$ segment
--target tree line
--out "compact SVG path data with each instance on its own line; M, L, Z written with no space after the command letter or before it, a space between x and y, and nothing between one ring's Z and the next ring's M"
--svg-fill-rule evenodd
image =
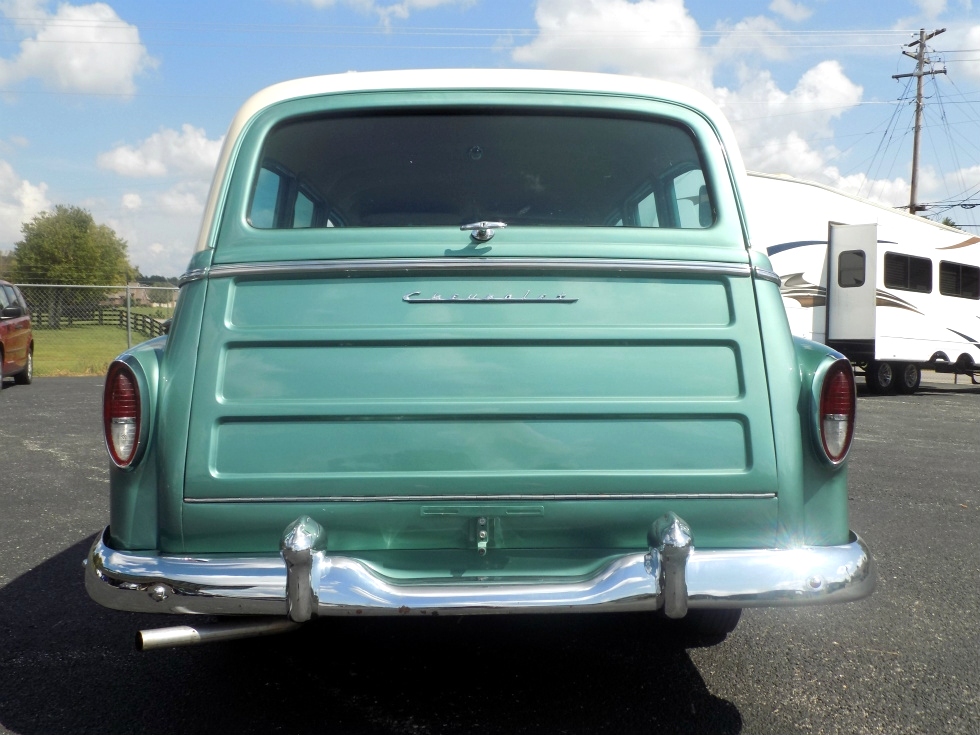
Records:
M56 284L61 286L126 284L136 280L157 285L171 285L176 280L157 276L144 277L129 261L126 242L110 227L96 222L90 212L77 206L57 205L52 211L41 213L21 225L22 238L10 253L0 253L0 279L21 284ZM84 294L64 288L36 289L31 308L47 312L51 328L58 328L61 314L77 300L105 297L90 289Z
M75 285L94 285L126 283L138 276L138 270L128 262L127 243L108 226L96 223L90 212L77 206L57 205L52 212L43 212L21 225L22 238L3 262L3 273L6 280L27 284L40 283Z

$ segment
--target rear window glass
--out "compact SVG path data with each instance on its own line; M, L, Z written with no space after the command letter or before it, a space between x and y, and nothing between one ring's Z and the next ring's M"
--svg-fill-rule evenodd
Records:
M248 221L257 228L458 226L481 221L499 221L511 226L609 226L701 229L713 225L715 214L698 149L690 129L655 119L489 110L455 112L431 111L406 114L336 115L288 121L271 130L264 144L259 170L255 171Z

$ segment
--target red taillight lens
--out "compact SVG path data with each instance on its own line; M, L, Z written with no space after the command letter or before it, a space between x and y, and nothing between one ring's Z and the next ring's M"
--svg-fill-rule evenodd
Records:
M132 463L139 443L141 406L137 380L131 369L122 363L112 363L106 378L103 407L104 431L107 448L111 458L117 466L126 467Z
M849 363L844 360L839 360L828 371L823 382L819 410L820 427L822 447L828 459L835 464L841 462L848 452L853 435L856 403L853 373Z

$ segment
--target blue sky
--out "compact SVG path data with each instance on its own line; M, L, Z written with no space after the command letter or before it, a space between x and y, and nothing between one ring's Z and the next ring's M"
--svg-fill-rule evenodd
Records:
M821 181L894 206L908 203L914 86L891 75L911 72L916 64L901 51L922 29L948 29L929 43L936 68L947 73L926 78L927 103L918 200L937 204L925 214L949 217L980 235L980 210L947 205L980 202L980 13L969 0L593 0L227 0L147 2L143 0L82 1L0 0L0 251L12 250L21 235L21 223L59 203L84 206L128 241L131 262L145 274L179 275L188 262L221 139L237 107L257 89L287 78L352 70L436 67L531 67L614 72L668 79L700 89L718 102L733 122L749 168Z

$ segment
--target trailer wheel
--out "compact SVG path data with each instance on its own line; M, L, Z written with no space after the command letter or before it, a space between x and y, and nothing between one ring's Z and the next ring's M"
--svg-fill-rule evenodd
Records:
M881 395L889 393L895 389L895 372L891 363L872 361L868 365L865 371L865 381L872 393Z
M921 378L921 369L916 365L911 363L899 364L895 381L897 390L901 394L909 395L915 393L920 384Z

